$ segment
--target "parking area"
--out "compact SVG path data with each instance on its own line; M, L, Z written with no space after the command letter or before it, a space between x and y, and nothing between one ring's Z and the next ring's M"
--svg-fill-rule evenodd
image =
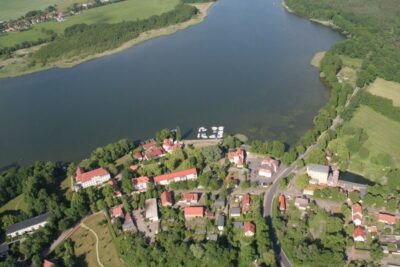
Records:
M248 177L251 182L255 182L259 185L267 185L273 182L277 173L278 173L285 168L284 167L280 165L278 168L277 172L273 173L272 177L268 178L269 177L260 176L259 173L259 169L261 168L261 164L263 160L267 158L268 157L265 157L251 154L247 156L247 161L249 168ZM243 176L243 172L239 172L241 176ZM240 177L240 179L242 178L244 177Z
M155 236L159 231L159 223L157 220L156 222L146 221L144 217L144 210L135 210L134 209L133 214L136 224L138 231L143 232L145 236L151 240L151 242L155 240Z

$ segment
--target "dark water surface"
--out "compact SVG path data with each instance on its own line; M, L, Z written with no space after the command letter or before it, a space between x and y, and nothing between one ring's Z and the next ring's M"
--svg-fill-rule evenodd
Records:
M288 13L282 7L279 1L265 0L219 0L211 10L206 20L199 24L172 35L154 39L120 53L91 61L70 69L56 69L16 78L0 80L0 168L13 163L27 163L37 160L77 160L83 158L94 148L125 137L134 140L150 137L160 128L180 125L183 132L194 129L193 138L199 126L225 125L225 132L243 133L253 138L279 138L292 143L311 126L313 117L330 96L319 79L317 70L308 64L317 51L325 50L343 37L329 29Z

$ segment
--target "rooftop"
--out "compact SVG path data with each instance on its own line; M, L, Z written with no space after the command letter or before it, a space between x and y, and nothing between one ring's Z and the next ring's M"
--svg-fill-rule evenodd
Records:
M49 212L37 216L12 225L7 228L6 231L6 235L8 235L17 231L45 222L51 217L51 213Z

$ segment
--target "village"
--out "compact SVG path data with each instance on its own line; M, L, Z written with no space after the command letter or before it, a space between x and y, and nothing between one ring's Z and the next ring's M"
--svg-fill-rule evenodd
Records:
M271 206L273 216L281 219L290 229L291 216L298 216L306 219L313 210L322 210L329 214L343 214L343 204L350 209L350 217L344 219L343 230L350 231L354 245L347 249L348 260L359 259L368 259L368 250L371 244L378 241L384 254L392 262L399 262L400 249L399 214L365 207L362 200L367 190L367 185L341 180L339 168L327 155L327 165L309 164L301 168L292 168L271 157L250 152L251 147L244 145L225 149L226 153L222 152L223 142L219 139L201 142L181 141L169 136L161 142L151 139L143 142L129 154L128 171L124 174L120 172L115 175L105 168L86 169L78 165L73 180L73 189L75 193L90 188L102 188L107 187L112 189L116 205L104 211L118 235L125 233L141 233L150 242L154 241L158 233L165 231L182 216L187 229L200 239L215 241L229 231L234 231L246 238L253 238L257 228L250 211L263 201L264 217L270 216L265 212ZM160 161L169 158L194 149L193 144L202 149L209 148L210 159L203 170L193 167L164 172L159 169ZM10 226L5 232L9 240L14 240L45 225L51 214L47 213ZM306 184L300 188L296 184L296 180L306 178ZM2 244L1 255L7 255L8 246ZM282 186L282 180L292 177L287 185ZM150 167L155 175L145 175ZM131 200L139 204L134 206L127 205ZM338 196L343 196L344 204L337 200ZM209 186L214 180L219 186ZM268 197L274 199L268 203ZM176 211L171 214L168 210Z

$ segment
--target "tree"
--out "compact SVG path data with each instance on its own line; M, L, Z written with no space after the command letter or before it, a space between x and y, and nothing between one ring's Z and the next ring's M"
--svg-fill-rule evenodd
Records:
M272 142L272 146L271 153L273 157L278 158L282 157L285 150L285 145L281 142L276 140Z
M309 179L308 175L305 174L300 176L296 179L296 186L301 189L302 189L306 188L309 183L310 177Z
M177 126L176 129L175 136L176 140L180 141L182 139L182 135L181 130L179 126Z
M204 147L202 150L202 154L208 163L209 162L213 162L217 161L222 158L222 152L219 146L207 146L209 147Z

